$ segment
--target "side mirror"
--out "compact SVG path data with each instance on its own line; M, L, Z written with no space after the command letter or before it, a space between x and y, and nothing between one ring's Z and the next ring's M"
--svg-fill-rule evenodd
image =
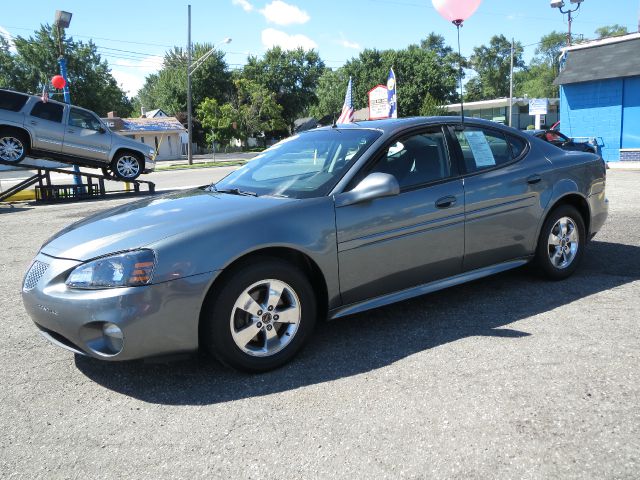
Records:
M98 128L98 132L102 134L105 134L107 130L103 127L102 126Z
M384 173L371 173L366 177L351 191L343 193L336 197L336 206L341 207L364 202L379 198L397 195L401 192L397 179L392 175Z

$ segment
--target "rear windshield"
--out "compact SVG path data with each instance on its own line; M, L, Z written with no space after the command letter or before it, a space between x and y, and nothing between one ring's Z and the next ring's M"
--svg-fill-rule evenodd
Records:
M16 112L20 111L25 104L29 97L26 95L14 92L0 91L0 109Z

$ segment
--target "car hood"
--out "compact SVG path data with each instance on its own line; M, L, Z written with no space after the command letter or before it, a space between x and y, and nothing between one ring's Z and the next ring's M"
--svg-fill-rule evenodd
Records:
M44 254L55 257L84 261L112 253L144 247L155 242L192 229L200 229L210 224L211 228L220 227L250 215L259 215L264 209L270 209L296 200L268 197L254 197L223 194L196 189L161 196L132 203L94 215L73 224L60 231L45 243L41 250Z

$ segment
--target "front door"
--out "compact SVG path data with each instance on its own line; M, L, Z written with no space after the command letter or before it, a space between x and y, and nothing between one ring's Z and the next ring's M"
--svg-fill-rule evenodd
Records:
M25 121L27 125L33 133L32 148L38 150L48 152L61 153L65 131L65 126L63 122L64 112L64 105L54 102L45 102L39 101L35 103Z
M386 151L384 155L358 177L374 172L381 172L395 175L402 189L399 195L336 208L336 216L340 283L343 303L347 304L426 283L460 273L464 248L464 195L462 179L454 178L457 173L449 158L446 138L441 129L437 128L401 138Z
M93 113L71 106L68 118L62 153L73 156L108 162L111 145L112 136L111 132L105 129L99 119Z

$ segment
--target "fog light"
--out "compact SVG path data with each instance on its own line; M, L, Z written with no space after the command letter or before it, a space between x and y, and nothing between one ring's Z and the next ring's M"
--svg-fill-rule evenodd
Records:
M112 323L105 323L103 326L103 333L105 344L112 354L118 354L122 350L123 346L123 333L121 329L116 325Z

